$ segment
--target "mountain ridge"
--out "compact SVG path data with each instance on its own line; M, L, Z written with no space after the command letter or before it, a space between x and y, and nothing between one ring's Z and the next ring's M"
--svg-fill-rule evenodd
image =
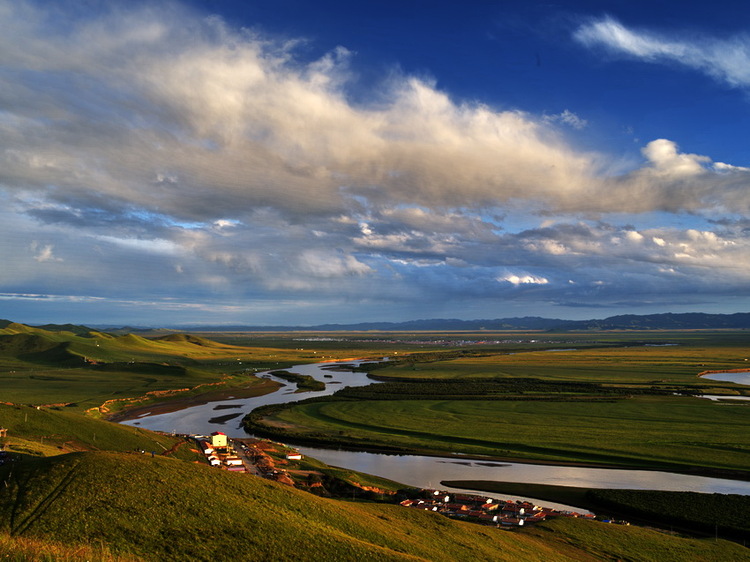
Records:
M618 315L600 319L578 320L568 320L535 316L468 320L449 318L422 319L399 322L387 322L383 321L351 323L330 323L314 325L268 325L246 324L222 325L199 324L168 327L163 325L160 329L201 332L212 331L220 332L245 331L271 332L314 331L496 331L528 330L533 331L638 330L687 329L750 329L750 313L717 314L703 313L661 313L648 315ZM151 332L157 328L137 327L118 328L108 325L99 328L121 333L126 329L132 332Z

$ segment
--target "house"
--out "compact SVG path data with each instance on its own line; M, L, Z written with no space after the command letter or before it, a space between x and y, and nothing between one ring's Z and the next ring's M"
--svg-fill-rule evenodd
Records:
M222 432L214 432L211 434L212 440L212 446L215 448L227 448L227 436Z
M243 462L241 458L234 456L229 456L224 459L224 464L227 466L243 466Z
M214 451L213 447L205 440L198 440L197 442L204 454L205 455L207 456L213 453Z

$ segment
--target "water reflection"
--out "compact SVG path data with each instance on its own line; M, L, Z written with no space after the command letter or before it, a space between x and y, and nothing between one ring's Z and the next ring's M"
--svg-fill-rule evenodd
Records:
M750 385L750 372L733 372L735 373L726 372L724 373L715 373L704 375L701 377L711 380L725 382L732 382L744 385Z
M750 482L729 480L655 471L620 469L603 469L518 463L490 463L479 461L467 461L448 458L408 455L399 456L301 447L302 452L330 464L385 477L403 483L421 487L437 487L441 480L487 480L583 487L641 489L683 491L750 495Z

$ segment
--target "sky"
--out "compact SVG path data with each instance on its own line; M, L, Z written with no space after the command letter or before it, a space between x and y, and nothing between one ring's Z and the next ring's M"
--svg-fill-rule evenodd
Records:
M68 1L0 0L0 285L0 317L22 322L155 326L200 324L305 325L441 318L481 319L532 316L572 319L671 312L750 312L750 8L745 2L529 1L318 0Z

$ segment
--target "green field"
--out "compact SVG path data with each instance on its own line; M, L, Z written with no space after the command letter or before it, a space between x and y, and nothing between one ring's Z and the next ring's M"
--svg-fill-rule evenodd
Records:
M687 470L704 468L748 471L750 464L750 402L714 402L686 395L692 393L749 395L750 388L730 383L713 382L697 376L701 371L745 368L750 351L745 333L714 334L689 333L669 336L676 345L621 345L636 342L643 335L611 336L619 346L593 349L499 353L484 349L482 353L437 357L427 354L376 367L372 372L380 380L405 381L395 385L343 391L333 397L276 409L253 417L254 427L290 439L328 441L344 445L484 455L504 458ZM505 390L489 391L492 381L514 383ZM463 389L486 389L477 395L463 396ZM523 376L528 388L516 385Z
M293 427L297 438L310 434L329 435L332 440L345 444L350 436L357 444L447 453L460 453L519 459L590 463L657 468L688 469L695 467L747 470L750 451L750 406L742 404L719 404L698 398L648 396L610 402L592 402L441 400L314 402L285 409L264 421L267 425L278 423ZM289 429L285 435L294 437Z
M612 337L612 347L569 349L553 351L503 353L488 349L482 354L432 362L404 362L376 370L378 376L416 379L425 378L476 378L529 377L552 380L583 381L622 385L705 385L726 388L742 388L728 383L715 383L696 377L702 371L750 368L750 336L743 333L727 333L724 338L714 334L663 335L655 341L671 342L676 345L636 345L647 340L642 334Z
M166 458L120 453L82 453L24 462L11 471L0 469L0 478L7 483L0 492L0 547L26 540L37 544L100 545L104 552L146 560L199 560L236 559L287 560L321 556L329 560L586 560L619 559L665 561L676 560L748 560L748 551L733 543L680 538L644 529L617 528L589 521L562 520L543 523L528 533L513 533L455 521L434 513L388 505L337 501L318 497L276 483Z

